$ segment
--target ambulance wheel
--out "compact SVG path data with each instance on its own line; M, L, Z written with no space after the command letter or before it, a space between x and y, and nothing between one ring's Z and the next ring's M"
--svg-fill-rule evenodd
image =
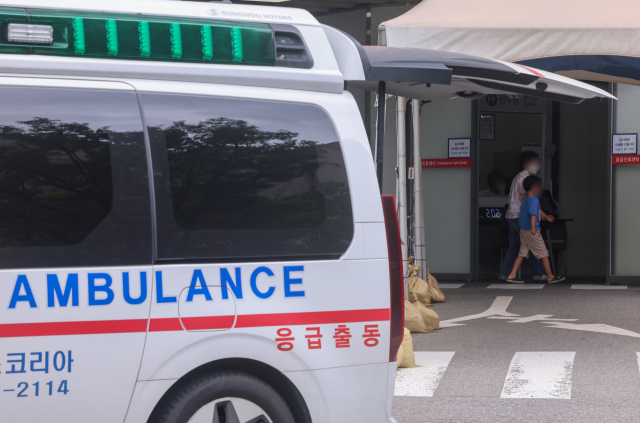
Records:
M262 380L249 374L237 371L219 371L211 373L199 375L186 381L172 389L168 396L163 397L149 419L149 423L295 423L291 411L280 395L269 385Z

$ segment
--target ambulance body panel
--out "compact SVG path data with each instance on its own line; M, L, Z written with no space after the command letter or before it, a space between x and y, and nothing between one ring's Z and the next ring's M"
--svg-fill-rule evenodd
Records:
M244 99L306 105L318 109L334 127L343 151L349 190L369 194L350 197L355 231L341 259L222 263L174 264L96 268L59 268L2 270L2 296L12 303L3 314L0 344L9 355L3 364L16 372L2 374L2 389L16 389L1 394L15 394L19 402L5 401L4 412L26 422L50 417L53 409L64 413L66 421L87 421L99 413L104 421L135 421L148 414L173 382L203 365L232 357L263 363L297 380L310 379L303 385L316 397L329 388L334 391L344 385L349 366L389 366L389 327L388 268L385 228L372 163L357 156L368 147L362 136L362 129L350 124L359 115L351 94L304 93L294 90L155 81L70 79L0 76L0 88L70 91L90 95L115 92L130 93L131 107L141 106L142 114L132 120L143 128L144 95L169 95L183 98ZM313 421L324 421L323 416L333 415L331 398L309 409ZM334 334L339 323L348 328L346 347L337 348ZM367 389L381 398L387 394L386 383L371 384ZM37 370L48 353L48 373L29 372L31 361ZM386 416L383 400L378 411L370 407L371 415ZM337 372L314 373L310 370L334 368ZM384 295L366 296L366 292L383 291ZM279 350L277 338L283 338L286 345ZM51 396L47 382L54 382ZM375 346L364 345L369 338ZM377 369L372 375L385 374Z
M142 292L138 274L143 273L151 276L151 267L141 267L65 269L6 270L0 271L0 296L7 300L12 298L15 280L27 280L38 308L30 308L28 303L18 303L11 313L3 312L0 346L2 353L0 391L3 416L13 422L52 421L88 421L99 415L103 421L123 421L133 392L144 349L150 301L133 306L125 301L122 290L122 272L128 272L131 277L131 295L136 298L151 296L151 279ZM73 307L71 298L68 307L60 307L56 297L54 307L48 308L47 275L57 275L64 290L70 273L78 275L79 306ZM111 276L113 281L114 302L106 306L89 306L87 302L88 292L87 283L90 275ZM120 327L117 333L112 333L114 325ZM20 290L27 296L24 284ZM96 299L101 300L100 295L96 292Z
M381 363L360 366L340 367L309 371L285 373L298 386L305 397L316 398L310 406L310 411L314 417L314 421L327 421L344 423L353 422L369 422L380 423L390 421L384 414L391 415L390 410L385 410L389 393L393 399L393 392L389 392L385 387L380 386L380 381L386 379L389 374L389 363ZM395 380L395 363L391 363L393 367L393 380ZM367 399L366 403L362 401L363 397Z

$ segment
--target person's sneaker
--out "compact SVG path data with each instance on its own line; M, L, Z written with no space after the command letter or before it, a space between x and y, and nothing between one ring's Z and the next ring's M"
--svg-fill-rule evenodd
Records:
M564 281L565 279L565 277L561 277L555 276L554 277L552 280L548 280L547 282L548 284L552 284Z
M498 279L502 281L505 281L509 278L507 276L499 275Z
M521 280L514 278L513 279L507 278L505 281L509 283L522 284L524 283L524 280Z
M537 276L533 276L532 279L533 281L538 282L547 282L547 277L544 275L541 275Z

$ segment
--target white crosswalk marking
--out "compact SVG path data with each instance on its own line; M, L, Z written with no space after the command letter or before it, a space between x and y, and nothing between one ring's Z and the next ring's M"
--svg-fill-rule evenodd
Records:
M501 398L538 398L571 399L571 379L575 352L517 352L513 357L504 385Z
M437 388L455 353L453 352L414 352L416 364L420 365L421 367L398 369L396 374L395 389L394 396L430 397L433 396Z

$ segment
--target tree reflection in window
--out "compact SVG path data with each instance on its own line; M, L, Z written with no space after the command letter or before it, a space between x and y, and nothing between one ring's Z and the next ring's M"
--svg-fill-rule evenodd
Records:
M262 100L161 94L141 94L148 129L154 172L158 245L158 258L162 260L278 260L283 258L338 257L350 246L354 229L350 195L345 165L339 140L333 124L325 111L313 105Z
M108 127L93 130L85 123L64 122L38 117L25 121L18 121L16 125L0 125L0 236L2 247L43 246L65 246L77 244L88 236L110 212L113 200L112 176Z
M174 122L165 132L175 222L184 229L273 229L315 227L321 225L326 219L325 199L317 184L317 174L324 151L314 141L296 140L298 134L284 130L274 132L261 130L243 120L230 119L222 117L200 122L196 125L188 125L184 121Z

